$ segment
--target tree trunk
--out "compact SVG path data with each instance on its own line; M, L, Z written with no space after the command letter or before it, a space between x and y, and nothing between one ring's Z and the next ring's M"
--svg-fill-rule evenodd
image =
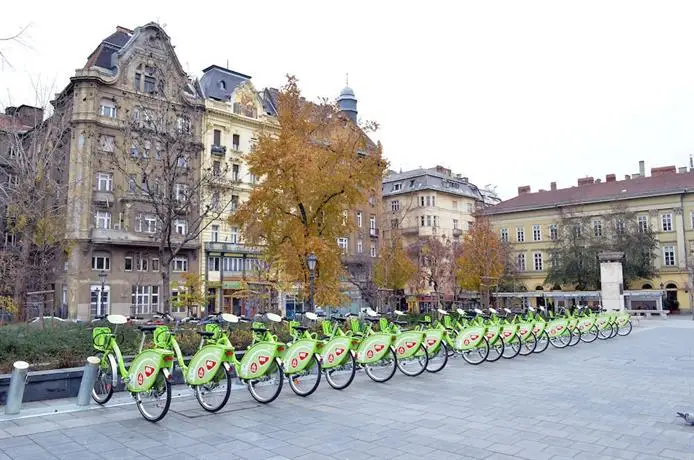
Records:
M173 258L164 259L164 258L160 256L162 261L166 260L166 263L161 263L162 289L161 295L163 310L161 310L165 313L170 314L170 295L171 291L170 287L171 269L171 265Z
M21 268L14 273L16 273L14 294L14 298L17 308L18 317L22 320L29 320L26 309L27 275ZM30 256L31 246L30 242L22 241L20 256L18 267L30 267Z

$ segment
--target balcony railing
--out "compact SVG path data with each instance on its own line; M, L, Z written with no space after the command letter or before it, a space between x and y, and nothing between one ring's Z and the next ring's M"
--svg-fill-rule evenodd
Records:
M458 228L454 229L453 229L452 233L454 237L460 237L463 233L462 229L456 229Z
M235 253L246 254L259 254L263 252L263 248L261 247L237 243L222 242L217 241L213 242L204 242L205 252Z
M155 247L159 246L160 236L154 233L143 233L117 229L92 228L90 231L90 239L92 243L120 245L125 246L146 246ZM198 240L194 240L185 243L182 247L184 249L194 249L199 247ZM172 236L173 243L182 241L182 238L177 238Z
M401 231L402 235L418 235L419 233L419 227L417 226L412 226L408 227L403 227Z
M373 237L378 238L379 234L379 229L377 228L370 228L369 231L370 236Z
M112 206L114 202L114 195L112 191L97 191L99 190L93 192L93 202L96 206L103 207L107 208Z
M226 150L227 150L226 146L220 145L212 145L211 148L211 154L220 156L224 156L226 154Z

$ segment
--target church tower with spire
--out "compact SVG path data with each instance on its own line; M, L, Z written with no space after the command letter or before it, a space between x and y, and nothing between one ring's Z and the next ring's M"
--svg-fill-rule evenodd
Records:
M347 115L353 122L357 123L357 99L355 95L353 90L349 86L348 78L346 82L347 86L342 89L337 99L337 103L339 110Z

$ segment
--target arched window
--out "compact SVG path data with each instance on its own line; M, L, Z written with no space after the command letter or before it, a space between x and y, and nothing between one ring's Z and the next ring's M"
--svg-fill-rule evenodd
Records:
M226 90L226 84L224 80L220 80L219 83L219 89Z
M653 289L652 285L648 283L646 283L642 285L642 289Z
M539 285L537 286L536 286L535 290L539 291L543 291L544 290L543 286Z

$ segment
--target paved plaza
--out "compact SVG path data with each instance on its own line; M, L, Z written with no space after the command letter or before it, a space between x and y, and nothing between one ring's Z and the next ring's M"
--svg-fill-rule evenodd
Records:
M287 386L278 400L267 406L255 404L246 390L234 391L228 406L218 414L205 414L184 387L176 387L169 416L156 425L143 420L127 395L117 395L109 407L76 412L42 416L28 416L69 402L27 405L22 409L23 418L0 422L0 459L129 459L164 458L168 460L197 458L284 459L356 459L379 458L418 459L608 459L694 459L694 426L685 425L674 413L683 410L694 412L694 322L681 319L643 321L630 336L561 350L551 349L540 355L474 366L455 359L439 374L409 378L399 373L387 384L375 384L360 371L351 387L342 392L334 391L324 382L315 394L307 398L296 397Z

